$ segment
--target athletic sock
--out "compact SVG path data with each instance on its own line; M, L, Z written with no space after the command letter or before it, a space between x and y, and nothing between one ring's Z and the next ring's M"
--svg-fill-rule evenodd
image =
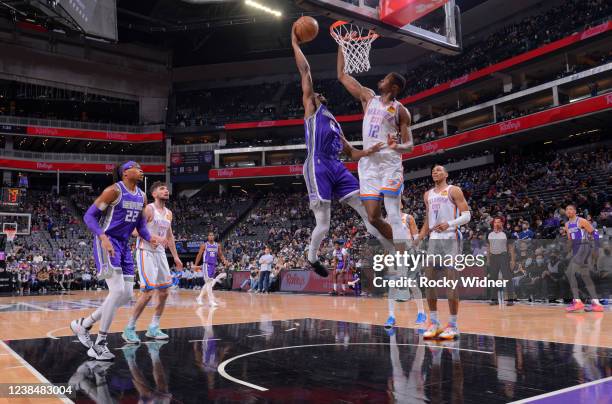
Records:
M449 315L449 319L448 324L451 326L456 327L457 325L457 315Z
M337 284L335 283L333 283L333 290L336 291L337 291Z
M127 327L128 328L135 328L136 322L137 321L135 317L131 316L128 322Z
M574 302L577 303L582 303L581 299L574 299Z
M344 284L341 285L342 291L346 291L346 285Z
M99 331L96 341L96 345L98 345L102 343L106 342L107 337L107 333L105 332Z
M151 326L158 327L159 327L160 317L155 315L152 317Z
M415 299L415 300L417 307L418 313L424 313L424 308L422 299Z
M600 304L599 299L591 299L591 304L601 305L601 302Z
M90 328L95 322L91 315L83 319L82 323L83 327L88 328Z
M435 323L439 323L438 316L438 315L437 311L430 311L430 322Z
M389 316L395 317L394 310L394 300L390 298L386 299L388 300Z

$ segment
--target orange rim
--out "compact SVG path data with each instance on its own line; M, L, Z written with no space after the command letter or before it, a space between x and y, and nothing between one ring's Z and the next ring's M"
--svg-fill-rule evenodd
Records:
M339 36L334 30L339 27L343 25L350 24L346 21L339 20L334 23L330 26L330 35L335 38ZM352 40L361 41L371 39L377 39L380 35L373 31L374 30L369 30L369 32L367 36L362 36L355 38L351 38ZM349 39L346 37L350 34L347 34L341 39L346 40Z

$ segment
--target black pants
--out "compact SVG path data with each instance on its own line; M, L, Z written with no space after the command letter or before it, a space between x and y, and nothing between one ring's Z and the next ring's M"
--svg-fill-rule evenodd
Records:
M489 280L498 280L500 271L501 272L503 280L507 280L508 295L510 299L514 293L514 288L510 268L509 253L504 253L500 254L491 254L489 258L488 273ZM497 292L493 295L491 294L505 288L497 288L495 289L489 289L489 294L492 300L497 300Z

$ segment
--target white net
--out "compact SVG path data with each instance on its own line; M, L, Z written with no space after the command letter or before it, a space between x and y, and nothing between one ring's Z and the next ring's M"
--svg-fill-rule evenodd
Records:
M372 31L363 28L351 23L337 22L330 27L331 35L341 48L344 56L345 64L344 72L348 74L365 72L370 69L369 55L372 43L378 38L378 34Z
M16 229L14 230L5 230L5 234L6 234L7 241L12 242L15 240L16 234L17 233Z

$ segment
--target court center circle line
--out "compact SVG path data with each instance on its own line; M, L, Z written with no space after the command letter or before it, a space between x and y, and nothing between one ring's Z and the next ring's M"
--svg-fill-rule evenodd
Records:
M281 350L303 348L313 347L332 346L361 345L386 345L407 346L426 347L442 349L446 349L478 353L487 354L493 354L493 352L476 350L464 348L449 347L440 345L401 343L394 344L388 343L370 342L372 343L334 343L314 344L289 346L273 348L250 352L233 357L226 360L220 364L217 369L220 375L225 378L236 383L261 391L268 391L268 389L231 376L225 371L226 366L230 363L238 359L262 353Z
M56 340L60 339L60 338L53 335L56 332L63 329L67 329L70 327L62 327L58 328L51 330L46 334L47 338L55 339Z

